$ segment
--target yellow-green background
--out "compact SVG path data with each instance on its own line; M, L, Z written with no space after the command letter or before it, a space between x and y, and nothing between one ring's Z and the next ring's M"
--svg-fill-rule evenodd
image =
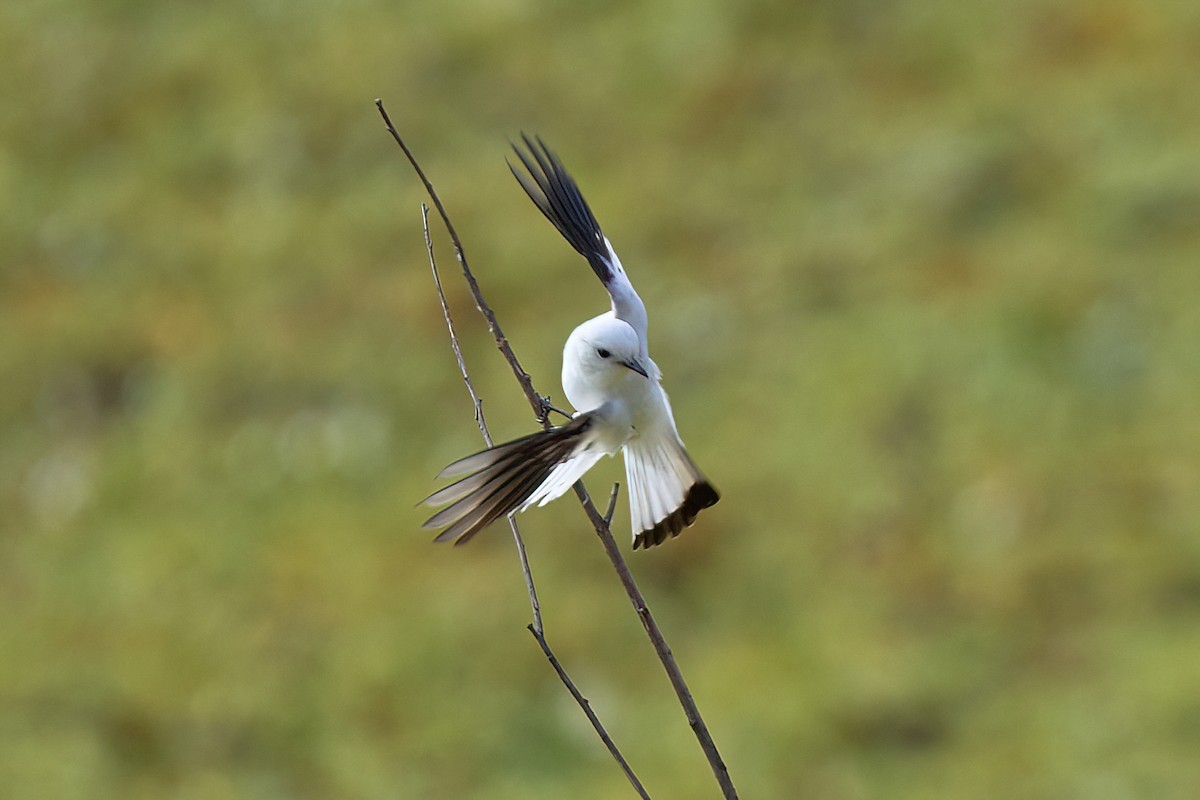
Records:
M1200 107L1200 5L1184 2L521 2L15 2L0 9L0 795L13 798L614 798L631 793L524 630L530 613L509 537L499 528L461 549L431 546L417 507L440 466L480 445L436 305L420 232L420 189L371 106L381 96L448 203L485 290L538 387L558 398L559 343L606 300L594 277L523 196L504 164L508 139L525 130L543 134L575 173L652 313L651 337L685 440L724 496L683 538L630 559L745 798L1193 798L1200 783ZM568 498L523 518L551 641L656 799L716 797L715 784L632 612L574 501ZM468 357L498 438L532 431L533 419L465 295L440 231L437 239ZM597 496L621 473L612 461L590 481Z

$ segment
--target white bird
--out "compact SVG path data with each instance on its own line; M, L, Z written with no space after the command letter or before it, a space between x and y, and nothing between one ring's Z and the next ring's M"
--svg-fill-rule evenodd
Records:
M578 188L557 157L540 139L522 135L528 155L514 144L513 148L528 174L508 165L526 193L575 250L584 256L611 296L611 310L579 325L568 338L563 351L562 387L575 412L567 424L532 434L458 460L441 471L439 478L460 477L456 482L430 495L424 502L432 506L448 505L424 523L425 529L445 528L435 539L462 544L496 520L511 513L547 503L563 494L603 456L624 452L634 549L660 544L693 523L699 511L718 502L719 495L690 458L678 434L668 398L660 384L661 372L648 354L646 309Z

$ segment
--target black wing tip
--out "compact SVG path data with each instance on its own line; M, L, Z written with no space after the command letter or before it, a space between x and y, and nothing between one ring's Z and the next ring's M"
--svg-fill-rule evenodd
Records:
M720 500L720 495L708 481L701 481L691 486L682 504L673 512L650 529L636 534L634 538L633 549L644 549L661 544L669 538L674 538L693 523L701 510L715 505Z
M601 228L578 186L557 155L539 136L521 132L520 137L525 149L510 140L513 151L528 173L528 177L522 174L512 162L507 162L510 169L528 196L573 248L584 256L602 281L608 281L612 276L608 246Z
M540 162L544 161L552 166L561 168L561 161L558 157L556 152L551 149L538 134L530 135L523 130L519 132L519 136L526 149L534 158ZM509 143L518 156L524 155L519 145L510 139Z

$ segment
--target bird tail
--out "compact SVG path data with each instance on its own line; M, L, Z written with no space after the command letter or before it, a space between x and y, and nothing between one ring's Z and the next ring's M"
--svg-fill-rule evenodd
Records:
M583 414L560 427L537 432L460 459L440 471L438 478L466 476L432 494L421 502L431 506L449 505L429 518L422 526L427 529L444 528L434 540L440 542L453 540L456 545L464 543L499 518L538 502L543 504L562 494L604 453L593 447L587 434L592 424L591 415Z
M701 510L715 504L720 496L690 458L676 435L647 438L637 435L625 445L625 464L630 503L634 550L663 543L668 537L676 536L686 527L691 525Z

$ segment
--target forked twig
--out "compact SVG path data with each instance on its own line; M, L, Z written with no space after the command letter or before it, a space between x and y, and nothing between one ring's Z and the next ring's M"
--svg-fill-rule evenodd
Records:
M563 684L575 700L612 756L617 762L636 791L643 800L651 799L584 696L575 685L553 652L545 637L540 605L525 546L514 515L508 515L508 521L518 553L534 620L527 627ZM444 294L428 224L428 206L421 204L422 224L426 247L436 289L451 343L461 374L474 406L476 421L487 446L492 447L493 441L482 412L482 401L475 390L463 357L450 310Z
M578 481L573 487L625 590L666 672L687 719L707 759L726 800L736 800L737 794L722 758L703 720L675 659L630 572L613 537L607 520L595 507L582 481ZM445 225L453 243L462 272L479 310L484 315L498 348L510 366L540 422L548 427L546 402L534 388L528 374L524 371L503 334L490 307L486 302L467 263L461 242L435 190L391 121L380 99L375 102L388 131L397 143L420 178ZM572 691L590 718L594 719L586 700ZM627 770L627 774L639 789L632 772ZM533 631L540 644L545 640Z

